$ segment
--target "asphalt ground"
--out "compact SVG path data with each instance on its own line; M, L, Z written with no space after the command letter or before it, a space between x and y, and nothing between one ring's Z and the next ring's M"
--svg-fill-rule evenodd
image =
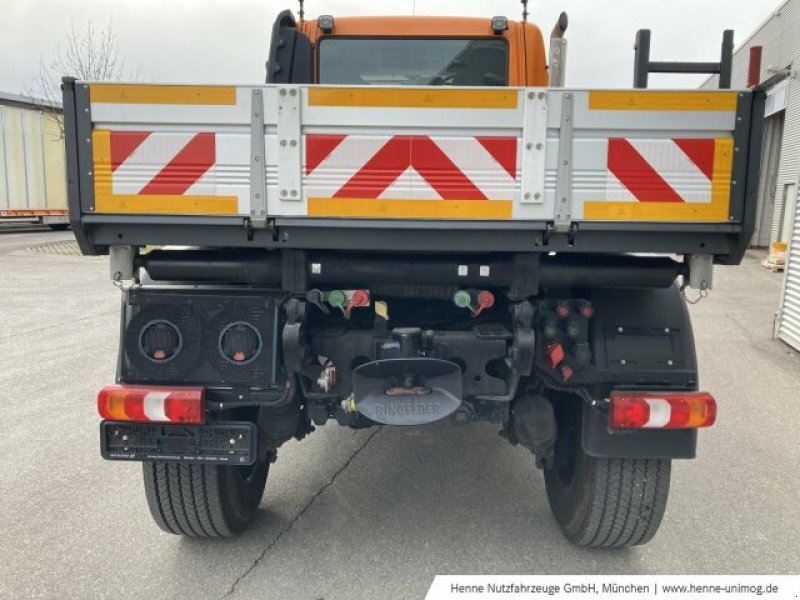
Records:
M423 598L435 574L771 574L800 572L799 458L800 357L771 336L782 276L762 270L758 253L749 255L740 268L717 268L715 291L692 309L703 387L714 392L721 406L717 426L701 434L698 459L674 463L671 495L662 529L649 545L617 551L580 550L564 540L549 513L543 481L530 454L503 441L493 426L434 426L408 429L386 428L354 432L330 423L302 441L285 444L272 470L261 508L251 528L238 539L212 542L178 538L161 532L149 519L139 465L104 461L99 457L95 392L113 380L117 348L119 291L109 281L107 259L71 256L63 249L58 255L27 248L43 243L70 240L70 234L34 229L0 230L0 421L0 598L224 598L334 599Z

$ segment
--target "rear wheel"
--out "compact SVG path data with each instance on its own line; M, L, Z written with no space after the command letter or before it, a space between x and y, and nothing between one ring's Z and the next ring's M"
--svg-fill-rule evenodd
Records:
M165 462L143 462L144 485L147 501L152 517L160 528L170 533L195 537L218 538L230 537L241 532L252 518L259 505L265 488L270 462L264 461L248 467L188 464Z
M575 404L558 411L559 435L556 445L554 467L544 472L548 497L552 512L565 536L572 542L581 546L604 547L620 547L644 544L652 539L660 525L666 506L669 489L671 461L661 459L621 459L597 458L589 456L582 449L580 434L581 404Z

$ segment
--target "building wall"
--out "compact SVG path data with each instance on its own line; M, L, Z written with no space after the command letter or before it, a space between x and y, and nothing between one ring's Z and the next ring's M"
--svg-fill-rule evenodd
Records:
M36 108L27 108L17 105L0 104L0 211L6 210L19 211L49 209L65 210L67 205L64 143L57 120L60 116L44 113Z
M791 71L788 84L786 113L782 148L775 195L775 206L772 223L771 241L789 241L793 219L798 179L800 175L800 0L786 0L773 13L737 50L734 55L732 77L732 88L746 88L749 65L750 47L763 46L763 54L760 78L762 82L774 76L780 71L787 69ZM718 87L718 76L713 76L701 87L713 89ZM794 190L787 199L787 190Z

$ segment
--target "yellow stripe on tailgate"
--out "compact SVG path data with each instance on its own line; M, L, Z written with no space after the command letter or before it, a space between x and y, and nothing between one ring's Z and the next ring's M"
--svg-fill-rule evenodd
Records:
M518 107L518 91L512 90L415 89L357 88L315 88L308 89L308 101L310 106L351 107L437 108L469 108L514 109Z
M236 105L236 88L232 86L161 85L113 84L90 84L90 103L134 104L167 104L190 105Z
M374 218L441 219L485 219L506 220L512 218L512 202L505 200L443 200L379 199L320 198L308 198L308 216L325 217Z
M589 96L589 110L630 110L653 111L735 111L737 107L737 92L714 92L692 91L684 92L662 91L590 91Z
M95 203L96 213L152 214L201 215L238 215L238 198L234 196L173 195L110 195L95 197Z

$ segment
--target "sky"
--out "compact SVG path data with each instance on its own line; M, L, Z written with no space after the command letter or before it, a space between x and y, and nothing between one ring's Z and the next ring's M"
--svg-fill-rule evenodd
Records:
M262 83L272 24L278 12L286 8L297 10L297 0L0 0L0 91L18 94L30 89L39 61L51 58L67 37L71 24L80 31L91 21L102 27L112 19L120 53L128 65L138 69L140 81L167 82L236 83L245 84ZM630 87L632 83L634 37L639 28L653 29L652 60L718 60L723 29L735 29L737 42L741 42L779 6L781 0L530 0L531 19L548 35L562 9L570 15L567 85L573 87ZM518 20L522 8L518 0L305 0L307 18L329 13L335 16L408 14L492 17L497 14ZM701 76L652 75L651 87L696 87L705 79Z

